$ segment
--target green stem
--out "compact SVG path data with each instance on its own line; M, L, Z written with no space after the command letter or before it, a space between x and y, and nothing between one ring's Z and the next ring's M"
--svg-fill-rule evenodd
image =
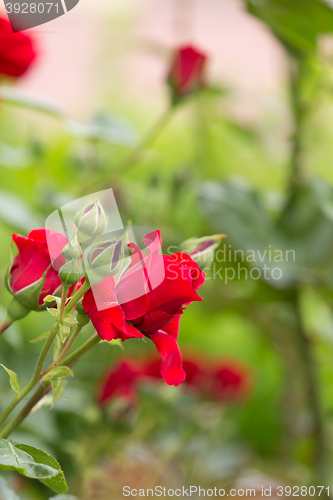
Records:
M6 330L10 327L13 322L9 317L6 317L0 325L0 335Z
M25 388L14 398L10 404L0 416L0 426L4 423L7 418L16 407L32 389L33 389L40 379L41 374L45 360L59 328L58 322L56 322L53 327L45 343L41 352L32 378ZM85 282L79 290L65 307L68 289L64 286L62 292L60 308L60 318L63 318L65 314L68 314L82 296L90 287L89 283ZM65 347L66 351L65 356L76 338L76 336L70 344L70 340ZM77 335L75 330L73 335Z
M326 476L327 472L325 435L318 388L315 361L310 342L304 327L302 315L298 295L294 302L294 307L296 322L296 331L298 339L299 352L303 367L303 371L304 383L307 396L307 401L312 414L313 422L314 452L314 466L316 471L317 479L321 484L325 484Z
M157 139L160 134L164 129L169 122L173 115L175 110L175 106L170 106L163 114L151 129L148 133L130 153L115 166L112 170L111 175L119 173L123 174L130 169L137 160L141 152L148 147ZM93 184L89 184L89 192L94 190L103 188L108 181L111 174L108 171L107 177L104 176L99 179ZM86 191L85 190L79 192L82 194Z
M301 89L304 73L303 62L297 59L292 61L292 64L290 74L290 82L291 104L294 120L294 131L292 137L291 164L291 170L289 182L289 186L292 193L294 193L303 178L302 140L304 125L306 114L306 109L303 101L302 100Z
M11 432L17 428L20 424L29 414L31 410L38 402L42 398L44 394L47 389L42 385L40 385L30 399L28 400L26 404L20 411L4 428L0 433L2 438L7 438Z
M61 364L62 361L74 343L80 332L83 326L78 324L74 332L69 340L60 353L57 359L41 374L41 378L51 370L55 367Z
M27 402L26 404L20 411L4 428L0 433L1 437L6 438L16 429L29 414L32 409L38 402L43 396L46 393L50 390L50 385L46 386L40 385L32 396ZM98 334L95 334L79 348L66 358L61 364L61 366L73 366L80 358L100 341Z
M64 315L69 314L76 304L81 298L89 289L90 285L87 279L86 280L81 287L74 295L70 300L66 306L64 310Z
M58 330L58 324L56 323L53 327L45 343L41 352L32 378L25 388L18 394L16 396L5 410L0 417L0 425L2 425L10 414L14 409L33 388L39 380L40 376L46 357L56 335Z
M62 290L60 308L59 323L62 324L64 316L66 301L67 301L68 289L70 287L63 285Z
M100 342L101 339L97 333L96 333L85 342L82 346L77 349L70 355L61 363L61 366L71 366L87 352L93 347Z

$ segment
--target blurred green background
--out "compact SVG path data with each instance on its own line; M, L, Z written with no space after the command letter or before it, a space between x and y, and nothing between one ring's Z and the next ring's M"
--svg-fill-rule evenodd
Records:
M113 188L123 221L161 229L165 250L189 238L224 232L229 238L222 242L229 248L264 252L270 248L295 251L295 262L282 263L283 279L274 280L236 278L227 283L211 270L201 292L204 302L192 304L181 318L180 349L204 354L218 360L237 359L253 372L253 390L245 401L228 405L196 401L178 387L142 388L139 405L131 414L103 413L95 403L98 384L105 369L121 356L146 356L155 346L134 341L123 343L124 352L116 345L100 344L76 366L76 375L53 410L43 409L30 416L13 436L13 440L31 444L51 453L61 462L72 494L83 500L121 498L124 484L145 488L160 484L173 488L188 484L212 486L317 485L333 486L330 473L333 463L333 351L333 200L331 163L333 138L333 11L328 3L311 0L267 0L240 2L233 0L172 0L92 6L82 1L71 16L53 22L55 35L34 31L41 57L27 79L0 91L0 275L4 276L9 260L10 237L13 232L25 234L34 227L42 226L48 214L67 202L100 189ZM208 88L186 99L171 111L166 78L172 48L186 41L200 47L209 55ZM0 362L17 372L23 381L32 373L41 344L28 342L49 329L52 319L45 314L33 313L12 327L1 338ZM45 499L52 496L45 486L3 473L21 499ZM12 399L6 372L0 374L1 407ZM9 295L0 284L1 314L4 318ZM241 260L214 263L217 268L236 268ZM156 134L155 124L168 112L168 121ZM243 268L262 267L263 262L241 263ZM60 102L42 105L50 97Z

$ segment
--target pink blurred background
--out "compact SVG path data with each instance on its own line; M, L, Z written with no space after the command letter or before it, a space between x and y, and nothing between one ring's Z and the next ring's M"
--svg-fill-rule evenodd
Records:
M40 53L38 62L20 83L20 87L30 92L56 100L73 115L83 118L103 106L104 100L116 100L121 91L129 102L140 101L143 105L158 106L167 91L163 83L170 50L176 45L191 42L210 55L209 74L212 83L232 88L230 106L241 121L250 122L261 112L266 113L280 105L284 89L286 62L283 49L262 24L246 12L242 2L235 0L146 0L118 0L106 1L80 0L79 4L67 14L42 26L29 30L36 39Z

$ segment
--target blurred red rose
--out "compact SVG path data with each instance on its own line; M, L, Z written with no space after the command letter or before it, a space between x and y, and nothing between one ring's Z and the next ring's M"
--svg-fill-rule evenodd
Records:
M252 382L252 378L248 370L235 360L222 361L217 364L207 359L197 357L184 357L183 364L183 368L186 373L186 377L184 383L191 391L203 397L218 401L228 402L243 399L248 393ZM143 375L148 378L161 378L160 373L160 360L150 360L144 364L142 370Z
M140 380L142 373L140 370L132 360L129 359L120 361L117 365L107 372L104 377L101 384L98 396L98 401L102 407L103 406L115 399L121 398L125 400L129 403L135 402L137 395L136 383Z
M174 54L168 76L168 81L171 87L173 93L173 97L176 101L194 91L204 87L205 85L205 68L207 60L207 56L192 46L185 46L177 49Z
M12 238L18 249L19 253L15 258L9 273L9 285L11 291L16 297L19 291L21 296L25 290L28 298L32 292L32 285L39 281L47 270L45 281L40 294L37 298L37 305L43 305L43 300L46 295L52 294L60 287L61 283L57 270L65 263L65 259L61 254L62 249L67 242L67 238L63 234L47 229L42 228L32 230L27 237L17 234L13 234ZM51 265L51 258L56 259L53 263L54 268Z
M147 257L136 245L131 243L127 245L134 250L131 259L131 264L116 286L113 277L106 277L101 284L95 285L84 295L83 305L92 322L101 338L108 340L119 338L124 341L129 338L146 336L152 340L162 358L162 362L160 370L163 378L170 385L178 385L185 379L185 373L182 368L182 358L177 342L179 331L179 322L185 306L192 302L202 300L195 291L204 284L205 276L196 262L191 259L187 254L175 253L169 256L159 254L161 247L160 231L155 231L146 235L142 240L147 247L149 252Z
M0 17L0 76L4 75L17 78L23 75L28 69L36 57L36 52L33 41L30 36L21 32L13 33L9 22L5 19Z
M213 375L211 389L211 397L217 400L228 401L238 400L246 396L250 388L252 381L249 371L237 362L233 361L226 361L222 364L221 364L214 370Z

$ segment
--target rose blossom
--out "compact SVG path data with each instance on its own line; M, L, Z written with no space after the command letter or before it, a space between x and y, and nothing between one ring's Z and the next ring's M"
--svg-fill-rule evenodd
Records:
M33 41L30 36L21 32L13 33L9 22L5 19L0 17L0 76L4 75L17 78L23 75L28 69L36 57L36 52Z
M224 360L216 362L201 356L185 356L183 362L183 368L186 374L183 386L194 395L214 401L228 403L242 400L248 394L252 384L252 377L250 371L235 360ZM131 404L137 401L139 384L143 384L155 379L162 380L160 371L161 361L155 358L139 362L137 360L127 359L118 362L116 366L107 371L102 380L99 391L99 402L102 407L120 396Z
M205 78L204 74L207 58L207 56L192 46L185 46L177 49L174 54L168 76L168 81L173 91L173 95L176 100L191 93L192 92L205 86Z
M92 286L90 290L84 295L83 306L101 338L107 340L119 338L123 341L132 338L141 338L145 336L152 340L162 358L161 375L169 385L178 385L185 379L185 373L182 367L182 358L177 342L179 331L179 322L185 306L194 301L202 301L196 291L204 282L205 276L195 261L185 253L175 253L171 255L160 255L161 242L160 231L153 231L145 236L142 241L146 244L149 253L147 257L136 245L131 243L127 246L133 249L130 266L117 284L112 277L107 277L100 283ZM161 276L162 270L165 275Z
M46 271L45 281L38 299L36 306L42 306L44 297L49 294L53 294L61 285L61 281L58 275L58 269L65 263L65 259L61 254L62 249L67 242L67 238L62 234L49 229L39 228L31 231L27 237L17 234L13 234L12 238L18 249L19 253L15 258L9 272L9 284L10 290L15 297L20 291L21 296L25 289L28 295L30 294L29 287L40 280ZM54 260L53 267L51 265L51 256Z

